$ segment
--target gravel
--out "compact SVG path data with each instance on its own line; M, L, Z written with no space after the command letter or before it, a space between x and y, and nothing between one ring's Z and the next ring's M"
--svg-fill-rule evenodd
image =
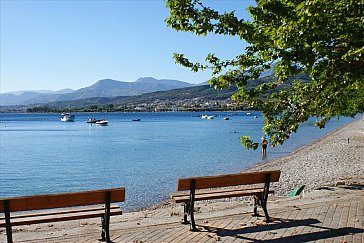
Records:
M305 185L305 191L310 191L322 187L335 185L338 181L362 175L364 174L364 117L363 117L334 131L322 138L308 145L302 147L285 157L258 164L247 171L258 171L278 169L282 171L280 181L274 185L276 195L287 195L287 192L301 185Z

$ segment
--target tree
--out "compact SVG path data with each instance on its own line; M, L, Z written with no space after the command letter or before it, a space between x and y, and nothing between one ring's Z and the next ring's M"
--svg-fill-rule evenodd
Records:
M353 116L364 111L364 0L258 0L256 6L250 6L247 10L252 17L251 21L237 18L236 11L222 13L207 6L200 0L167 0L166 4L170 11L170 15L166 20L167 25L178 31L192 32L198 35L214 34L236 36L248 43L244 53L237 53L236 57L228 60L222 60L214 54L209 54L203 63L191 61L182 54L173 54L176 62L196 72L206 69L212 69L212 76L208 83L217 89L221 89L231 86L236 86L239 90L232 96L235 100L246 103L261 110L265 120L263 130L273 146L281 144L289 137L291 133L296 132L300 124L306 121L312 116L317 117L315 125L321 129L327 121L336 116ZM275 80L252 87L248 85L251 80L257 79L262 72L271 66L275 65ZM289 78L302 73L308 74L310 78L309 82L294 81L288 89L286 84ZM255 148L259 145L252 140L247 135L240 138L246 148Z

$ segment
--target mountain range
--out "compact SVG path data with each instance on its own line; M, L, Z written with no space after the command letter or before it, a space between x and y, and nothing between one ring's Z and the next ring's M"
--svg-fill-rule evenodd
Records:
M135 82L126 82L109 79L103 79L90 86L76 90L67 89L58 91L48 91L44 90L40 91L26 91L7 93L0 94L0 105L3 106L18 105L41 104L59 101L69 101L97 97L103 97L134 96L159 91L163 91L194 86L196 85L176 80L164 79L159 80L151 77L138 78Z
M93 98L94 101L99 100L99 101L112 99L116 97L121 98L131 97L161 91L166 91L191 87L191 88L199 86L207 85L207 81L199 84L193 84L176 80L168 79L157 79L150 77L142 77L133 82L118 81L111 79L102 79L90 86L76 90L69 89L65 89L57 91L43 90L36 90L20 91L0 94L0 106L11 106L18 105L22 106L33 105L38 105L59 102L73 103L73 101L82 100L88 100L89 103ZM257 84L265 81L265 77L274 77L274 68L275 64L272 64L269 69L265 70L260 76L259 79L255 80L253 83ZM172 94L176 95L176 91Z

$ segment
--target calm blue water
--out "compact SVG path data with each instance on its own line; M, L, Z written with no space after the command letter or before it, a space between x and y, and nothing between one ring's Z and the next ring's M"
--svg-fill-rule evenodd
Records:
M51 193L119 187L126 187L126 202L123 206L124 209L133 210L160 202L175 190L177 178L238 172L261 161L261 150L251 151L244 150L239 141L239 135L250 135L259 141L262 135L263 117L254 118L255 113L249 116L242 112L230 117L229 121L222 120L228 113L207 113L218 115L215 119L209 120L198 117L203 113L177 113L122 113L76 114L76 121L72 123L59 122L59 114L0 114L0 182L1 186L0 197ZM313 121L303 125L299 133L293 135L284 146L267 149L267 160L283 156L297 148L318 138L354 119L342 118L328 123L325 129L321 130L313 127ZM88 117L103 118L109 120L109 126L90 125L85 122ZM141 122L131 122L136 118L140 118Z

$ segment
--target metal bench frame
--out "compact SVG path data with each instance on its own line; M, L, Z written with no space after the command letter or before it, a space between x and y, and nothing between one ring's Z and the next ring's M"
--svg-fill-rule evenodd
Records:
M33 210L28 206L23 209L17 210L12 210L11 205L11 201L21 199L22 197L9 198L5 199L0 199L1 204L0 207L0 212L4 212L4 218L1 220L5 220L5 224L1 222L1 226L6 228L7 240L8 243L13 243L12 232L12 225L25 225L49 222L55 222L97 217L96 214L98 215L103 211L101 218L102 229L101 234L101 241L110 243L110 232L109 228L110 222L110 216L114 215L118 215L123 214L119 207L117 211L111 212L111 202L124 201L125 197L125 188L120 188L118 189L110 189L94 191L82 192L80 193L87 193L92 195L93 192L102 193L104 194L104 210L100 206L100 209L85 210L85 206L79 210L66 211L59 213L62 214L72 213L76 214L82 212L84 213L82 215L74 216L66 216L62 218L51 218L51 217L46 220L35 220L34 218L43 216L52 215L52 213L37 213L30 215L18 216L14 216L14 218L32 218L27 221L19 222L12 223L11 212L21 211L22 212L29 211ZM63 193L65 194L42 195L25 197L36 201L38 197L46 196L56 196L60 198L64 195L67 196L73 193ZM83 202L79 204L76 201L73 206L83 206L99 204L91 202L92 203ZM123 195L118 195L119 199L112 199L112 190L115 193L120 191L120 189L123 193ZM55 207L48 206L44 207L39 207L34 210L57 208L64 208L62 207ZM72 207L69 202L68 205L63 207Z
M246 196L254 196L254 203L253 216L258 216L258 207L261 207L263 209L266 220L269 223L270 219L267 208L267 202L269 193L274 191L270 191L271 175L268 171L264 171L265 175L264 183L264 187L263 187L261 192L258 192L251 194L248 193ZM189 200L184 203L184 214L182 224L190 224L192 231L197 231L194 215L194 207L196 199L196 181L200 178L191 178L189 189L190 187L189 194ZM278 181L280 173L279 171L278 179L274 181ZM188 222L188 216L191 219ZM220 196L220 198L224 198L224 196ZM206 200L210 200L207 197ZM250 183L245 183L246 185ZM218 187L217 185L213 187ZM226 185L220 186L222 187ZM244 190L241 191L244 192ZM213 195L213 193L210 194ZM258 183L253 183L256 184ZM203 187L206 188L208 187ZM246 195L241 195L244 196ZM230 196L225 196L228 197Z

